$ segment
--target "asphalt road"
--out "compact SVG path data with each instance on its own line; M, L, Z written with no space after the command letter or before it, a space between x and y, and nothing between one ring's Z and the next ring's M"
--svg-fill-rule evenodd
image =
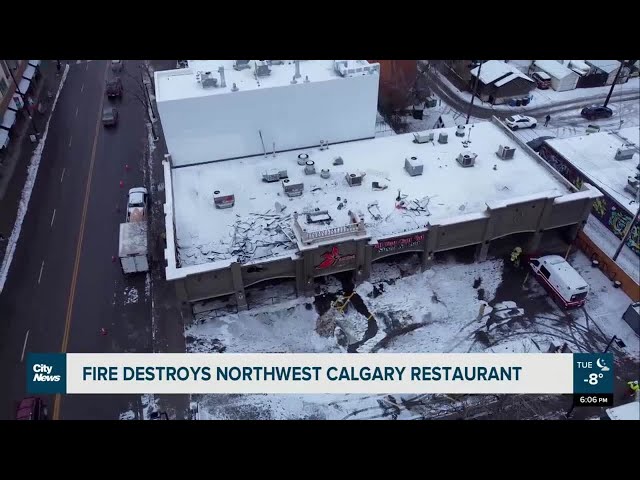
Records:
M0 408L0 418L14 418L15 402L26 396L23 353L30 352L151 352L151 322L149 294L145 290L145 276L125 278L112 256L117 256L118 225L124 219L127 188L143 185L145 160L146 134L144 109L133 93L141 94L136 82L125 74L121 75L125 89L123 99L114 102L120 113L120 125L110 130L103 127L100 120L103 102L109 102L104 94L105 79L110 73L107 61L69 61L70 69L51 120L39 170L20 238L5 287L0 297L0 376L3 380ZM139 403L140 397L122 396L64 396L48 398L50 417L66 419L117 419L119 413ZM137 62L126 61L125 71L137 75ZM101 335L100 328L107 328L107 335Z

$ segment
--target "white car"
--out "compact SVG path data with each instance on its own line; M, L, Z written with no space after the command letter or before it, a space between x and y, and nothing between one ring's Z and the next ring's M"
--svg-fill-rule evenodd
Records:
M506 125L510 127L512 130L516 130L520 128L535 128L537 125L537 120L532 117L520 115L514 115L506 118L505 121Z
M143 187L137 187L129 190L126 221L131 222L142 221L146 220L147 203L148 195L147 189Z

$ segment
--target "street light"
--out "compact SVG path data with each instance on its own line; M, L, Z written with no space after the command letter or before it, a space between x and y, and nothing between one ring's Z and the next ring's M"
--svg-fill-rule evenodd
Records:
M634 218L630 223L623 237L612 258L613 261L615 262L621 252L621 251L628 239L635 225L640 218L640 207Z
M624 61L620 61L620 66L617 72L606 99L603 106L606 107L608 104L612 94L613 90L622 71L622 70L626 65L626 61L622 60Z
M609 342L603 353L607 353L607 352L614 341L615 341L617 346L621 348L625 348L626 346L626 344L616 336L614 335Z

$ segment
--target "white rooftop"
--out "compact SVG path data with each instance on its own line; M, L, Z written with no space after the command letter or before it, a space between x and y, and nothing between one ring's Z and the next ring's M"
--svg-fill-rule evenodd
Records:
M562 64L556 60L535 60L534 65L544 71L553 77L560 79L564 78L570 74L575 73L566 66Z
M597 187L612 197L628 210L633 215L638 210L638 204L632 194L624 190L629 176L635 176L639 162L640 129L636 127L628 127L616 132L603 132L575 137L560 139L551 139L546 141L550 146L564 157ZM632 159L626 160L615 160L616 150L629 142L635 144L635 153Z
M586 60L587 63L609 74L617 70L622 64L617 60Z
M353 211L364 219L368 234L375 238L387 237L422 228L427 224L485 211L489 202L494 203L537 194L568 193L568 188L543 165L541 159L524 151L498 126L488 121L472 125L469 148L465 148L461 141L469 139L455 136L456 127L435 130L435 143L413 144L413 133L331 145L327 151L316 148L248 158L172 169L174 214L180 265L184 267L240 257L243 262L290 254L297 249L290 227L293 211L298 212L306 230L346 226L350 221L348 212ZM262 173L274 168L286 169L290 179L304 181L303 196L290 198L284 194L281 182L267 183L262 180ZM228 209L215 209L212 192L219 189L235 195L235 206ZM332 220L328 226L304 223L302 211L326 211ZM423 162L423 175L411 177L404 169L405 158L414 156ZM316 175L305 175L303 166L298 165L298 154L307 154L315 163ZM462 153L477 153L475 167L462 168L455 159ZM513 160L502 161L495 155L500 145L516 146ZM366 173L362 185L350 187L345 180L345 174ZM448 133L448 144L440 144L437 140L440 133ZM395 208L398 194L409 209ZM330 169L330 179L320 178L321 169ZM343 165L333 166L334 159L339 156L345 161ZM387 189L374 190L371 182L376 182ZM275 202L286 208L281 213Z
M606 412L611 419L612 420L640 420L640 402L636 401L619 406L611 408L606 410Z
M294 61L290 60L274 61L269 67L271 73L267 76L255 76L256 68L262 61L250 60L248 64L249 68L238 70L234 69L234 60L188 60L189 68L163 71L156 72L156 98L158 102L232 93L233 83L241 91L285 86L290 85L296 71ZM344 78L334 68L334 60L299 60L300 77L295 81L304 82L308 76L309 82L318 82ZM198 81L198 72L210 72L221 86L221 78L219 72L219 67L224 67L225 87L213 87L205 88ZM347 60L349 67L363 67L370 64L365 60ZM284 62L278 65L274 62Z
M496 83L498 87L516 78L523 78L533 82L529 77L524 74L515 66L500 60L490 60L471 70L471 74L474 76L478 76L478 71L480 71L480 79L485 85L490 84L508 75L507 80L499 85Z

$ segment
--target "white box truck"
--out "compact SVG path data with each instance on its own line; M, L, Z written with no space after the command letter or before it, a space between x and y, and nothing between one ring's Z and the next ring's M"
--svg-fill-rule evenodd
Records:
M119 257L123 273L128 274L142 272L147 272L149 269L147 231L147 221L129 222L120 224L119 245Z

